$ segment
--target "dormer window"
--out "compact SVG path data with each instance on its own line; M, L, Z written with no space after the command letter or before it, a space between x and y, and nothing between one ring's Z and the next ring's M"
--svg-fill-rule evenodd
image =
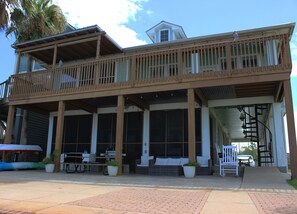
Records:
M161 30L160 33L160 42L164 42L169 41L169 30Z
M186 35L181 26L170 23L169 22L161 21L161 22L153 27L147 31L146 32L149 37L152 41L153 43L157 43L170 41L187 38Z

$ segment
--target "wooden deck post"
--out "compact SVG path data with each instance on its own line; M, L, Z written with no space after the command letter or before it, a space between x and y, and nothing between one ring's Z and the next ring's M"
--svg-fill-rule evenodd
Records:
M20 71L20 64L21 56L21 52L17 52L17 59L16 68L16 72L14 73L18 74Z
M124 109L125 103L124 96L120 95L121 96L118 96L117 110L117 114L116 131L116 161L118 161L119 165L118 171L118 175L122 175L122 156L123 138L124 119Z
M137 66L136 62L137 64L136 56L133 56L132 59L132 74L131 78L133 86L134 86L135 83L137 79Z
M231 44L229 43L227 43L226 48L226 62L227 68L226 68L229 74L230 76L232 71L231 55Z
M55 69L56 67L57 53L57 43L54 47L53 60L52 69Z
M195 98L194 89L188 89L188 148L189 160L192 161L196 161L196 148L195 129Z
M7 122L7 126L4 140L4 144L11 144L12 136L13 125L14 119L15 110L15 106L11 105L10 104L8 111ZM6 156L4 151L2 154L2 162L5 162L6 160Z
M291 89L290 80L286 80L283 82L284 86L285 102L287 119L288 135L289 144L290 152L291 175L291 179L297 179L297 154L296 135L294 119L294 113L292 99L292 94Z
M101 35L99 35L97 41L96 55L96 59L99 59L100 55L101 40Z
M58 113L56 129L55 146L55 150L57 151L57 155L55 159L55 172L59 172L60 170L60 159L62 146L63 128L64 120L65 102L63 101L59 101L58 109Z
M10 105L8 110L7 123L6 133L5 135L4 144L10 144L12 139L13 123L14 121L15 107L16 106Z
M177 55L178 57L178 78L180 82L182 80L183 72L183 55L181 50L179 50Z

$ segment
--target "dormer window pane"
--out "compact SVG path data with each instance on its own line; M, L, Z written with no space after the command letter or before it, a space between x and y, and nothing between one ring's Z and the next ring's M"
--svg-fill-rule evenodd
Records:
M160 32L160 42L170 41L169 40L169 31L167 30L163 30L161 31Z

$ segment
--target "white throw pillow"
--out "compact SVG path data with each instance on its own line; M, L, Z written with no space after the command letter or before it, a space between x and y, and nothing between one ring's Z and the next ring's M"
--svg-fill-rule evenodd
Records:
M167 165L167 163L168 159L166 158L156 158L155 166L156 165Z

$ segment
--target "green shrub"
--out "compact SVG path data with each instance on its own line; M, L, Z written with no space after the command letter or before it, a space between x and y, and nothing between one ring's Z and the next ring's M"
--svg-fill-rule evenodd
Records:
M51 153L50 157L45 157L42 161L42 163L46 165L47 164L54 164L55 162L55 158L57 157L58 153L57 149L56 151L55 149L52 154Z
M188 163L184 164L184 166L190 166L197 167L201 165L197 162L193 161L189 161Z
M296 189L297 189L297 179L292 179L294 180L288 180L288 184L292 186Z
M116 160L112 160L108 162L107 161L107 166L118 166L119 164Z

